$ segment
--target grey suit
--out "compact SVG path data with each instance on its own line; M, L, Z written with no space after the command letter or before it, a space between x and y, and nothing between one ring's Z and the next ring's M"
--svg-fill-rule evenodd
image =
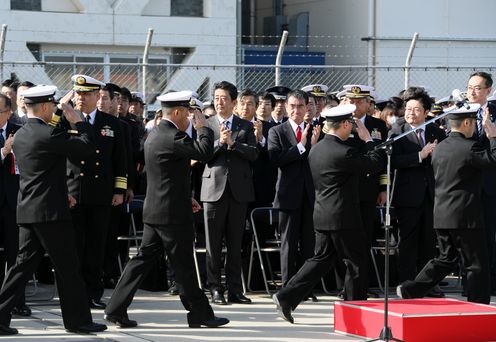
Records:
M248 203L254 200L254 190L250 162L255 160L258 154L254 132L252 123L233 115L231 130L234 144L231 148L224 144L219 144L220 132L218 115L208 119L208 125L214 132L214 156L207 163L202 177L201 200L204 204L204 214L206 234L207 260L207 278L211 290L223 291L221 284L221 269L222 237L226 237L227 256L226 275L228 289L232 293L241 293L241 244L245 223L246 212Z

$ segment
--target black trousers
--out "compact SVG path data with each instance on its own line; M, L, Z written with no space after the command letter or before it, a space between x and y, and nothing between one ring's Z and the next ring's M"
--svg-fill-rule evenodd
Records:
M422 204L418 207L400 207L396 208L398 223L398 232L399 236L398 249L398 271L399 281L413 280L418 272L425 266L428 261L434 258L436 250L435 244L436 240L435 233L433 227L433 202L427 195Z
M467 273L467 287L468 301L473 302L489 304L490 299L489 265L487 252L485 244L485 233L483 229L437 229L436 231L439 248L439 257L430 260L427 264L416 277L414 281L405 281L402 285L404 291L413 298L421 298L433 287L441 281L445 276L449 274L458 267L460 253Z
M9 326L11 318L10 312L24 292L25 285L35 271L46 252L50 258L54 267L63 320L65 328L74 328L91 323L92 319L83 280L80 272L79 261L76 252L74 231L71 222L52 222L48 223L24 224L19 226L20 232L19 236L20 246L16 264L8 270L0 294L0 324Z
M308 200L305 194L301 207L294 210L279 210L279 225L281 237L281 249L280 253L281 275L283 286L294 276L304 261L312 257L315 251L315 232L313 226L313 204Z
M231 192L230 187L226 184L226 189L224 193L217 202L203 202L204 212L207 258L206 256L207 269L207 279L208 285L211 290L224 291L221 281L222 257L222 243L224 237L227 251L226 260L226 281L227 289L233 293L237 293L242 292L241 274L242 266L241 254L243 233L244 235L247 208L248 204L239 202L234 199Z
M81 264L82 275L85 282L88 298L97 300L101 299L104 291L103 276L103 269L105 253L105 248L111 210L111 206L91 205L86 205L76 205L71 211L73 221L76 232L76 243L78 254Z
M193 256L193 241L194 237L192 225L156 225L144 224L143 239L137 255L130 260L126 266L113 293L105 311L108 314L127 317L127 310L142 280L148 272L152 272L157 258L162 256L165 251L175 271L175 278L179 288L181 301L185 309L189 311L188 318L188 323L197 323L209 318L213 317L213 311L205 295L198 285Z
M11 208L5 200L3 204L0 208L0 226L1 238L3 243L5 260L5 264L0 264L2 274L1 278L4 279L3 269L9 269L15 264L19 248L19 229L16 222L16 208ZM25 305L25 294L23 293L19 300L18 305Z
M486 244L488 252L491 286L491 291L496 291L496 208L496 196L488 196L483 190L482 197L482 201L486 236Z
M105 246L104 267L103 265L104 279L118 278L120 276L119 261L120 257L124 265L127 260L127 256L129 255L128 241L118 241L117 238L121 235L126 236L130 233L129 224L130 224L129 215L126 211L126 204L122 204L117 206L112 206L110 216Z
M285 303L295 309L301 301L305 299L322 276L328 272L338 262L344 261L346 268L344 291L344 300L363 300L367 298L367 276L366 263L368 252L366 246L365 235L362 229L358 230L352 230L328 231L316 231L315 254L312 258L308 259L300 269L277 294L279 301Z

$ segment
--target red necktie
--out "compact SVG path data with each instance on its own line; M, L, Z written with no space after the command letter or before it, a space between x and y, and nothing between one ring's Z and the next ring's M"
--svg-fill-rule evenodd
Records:
M300 126L297 126L296 135L297 142L300 143L302 136L302 131Z

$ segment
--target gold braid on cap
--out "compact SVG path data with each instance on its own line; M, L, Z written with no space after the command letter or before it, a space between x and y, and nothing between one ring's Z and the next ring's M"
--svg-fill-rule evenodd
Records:
M82 85L86 83L86 81L85 77L81 76L78 76L75 81L77 81L75 82L79 85Z

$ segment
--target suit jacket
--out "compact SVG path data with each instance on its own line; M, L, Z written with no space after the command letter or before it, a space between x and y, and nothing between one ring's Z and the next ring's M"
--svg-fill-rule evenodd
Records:
M69 157L83 159L88 157L94 151L93 134L90 125L85 122L80 122L75 125L79 132L79 136L69 134L66 129L51 127L41 120L36 118L29 118L27 122L15 135L13 149L20 172L20 184L17 209L17 220L18 224L38 223L58 221L67 221L71 220L68 203L68 191L66 181L66 159Z
M396 178L393 191L392 205L396 207L416 207L421 205L427 195L434 201L434 176L430 156L419 163L419 153L422 148L418 142L416 133L412 133L394 142L393 147L391 160L392 166L396 171ZM425 127L425 143L431 143L435 141L441 142L445 137L445 132L441 129L431 124ZM407 122L402 125L391 129L390 136L394 137L406 131L410 131L412 128Z
M203 173L201 193L201 200L205 202L214 202L219 200L224 192L228 183L230 187L234 198L237 202L250 202L254 200L254 193L252 173L250 162L254 161L258 155L256 140L252 123L234 115L231 128L234 145L230 149L227 144L219 145L220 132L218 116L216 115L207 120L209 127L214 131L214 153L212 158L208 160Z
M483 183L483 193L487 196L496 197L496 170L486 169L482 171ZM474 132L473 139L478 140L485 148L489 148L490 144L488 139L484 133L481 137L477 137ZM492 118L496 116L496 104L488 102L488 107Z
M360 188L359 196L361 202L371 202L376 203L378 195L380 191L385 191L386 185L385 178L386 171L384 167L382 170L376 173L367 173L361 174L359 180L360 184L359 188ZM384 121L380 120L369 115L365 115L364 126L368 129L375 143L379 143L385 141L387 137L388 131L387 127ZM362 152L366 152L366 144L359 138L357 133L354 133L345 143L362 151Z
M143 223L163 225L170 224L193 224L193 219L191 199L191 184L189 175L191 169L190 165L191 159L205 161L211 158L213 154L213 131L206 127L198 129L198 140L191 139L185 132L178 130L171 121L162 120L156 128L151 131L145 143L145 161L147 169L147 188L143 212Z
M362 229L363 225L360 213L359 182L359 175L366 173L377 173L382 169L384 161L382 151L371 151L376 143L370 142L365 145L365 150L370 152L364 153L356 148L350 146L334 135L327 134L324 138L312 147L309 156L309 161L315 186L315 202L313 219L315 230L328 230Z
M15 159L13 153L9 153L0 164L0 207L6 202L11 209L15 209L17 205L17 199L19 187L19 176L15 170ZM6 129L6 137L8 138L10 134L15 134L22 126L9 122L8 121Z
M258 203L272 203L275 195L275 186L277 179L277 168L272 164L270 162L268 151L268 131L276 125L262 120L262 134L265 139L265 145L263 146L259 143L257 143L258 153L259 151L258 158L252 162L254 186L255 192L255 201Z
M115 194L123 194L127 188L127 165L125 144L121 131L119 119L110 115L97 110L94 122L91 126L95 137L93 153L85 158L80 158L76 156L69 156L67 163L67 185L69 189L69 193L77 200L78 204L105 205L111 205L112 196ZM61 120L62 124L67 121Z
M432 161L436 183L434 209L434 229L480 229L484 227L481 198L483 183L482 170L496 170L496 138L489 139L489 148L471 139L466 139L461 133L451 132L449 136L437 146L433 154Z
M300 208L305 191L308 198L313 203L315 196L313 183L310 168L308 161L308 155L311 148L310 136L307 138L306 151L301 155L298 149L296 137L289 120L279 125L273 127L269 130L268 149L269 157L272 164L278 168L278 177L276 185L276 193L274 201L274 207L285 209L295 209Z

